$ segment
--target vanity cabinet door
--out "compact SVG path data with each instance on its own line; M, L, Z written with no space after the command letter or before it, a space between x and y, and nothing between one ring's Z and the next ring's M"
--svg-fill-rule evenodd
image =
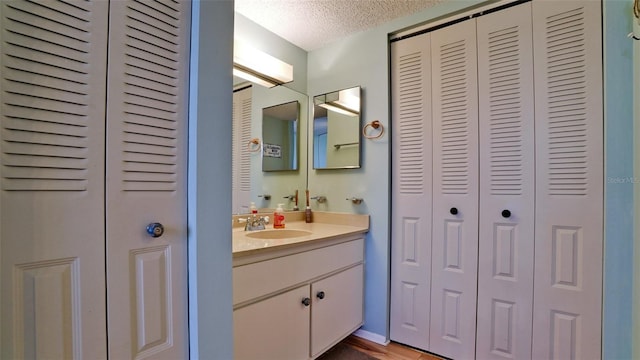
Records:
M318 355L361 326L363 322L363 264L356 266L316 282L311 284L312 311L311 324L311 352L312 358Z
M310 305L303 304L303 300L309 298L309 284L235 310L233 314L234 328L234 359L239 360L251 360L258 359L267 360L304 359L308 358L309 344L309 337Z

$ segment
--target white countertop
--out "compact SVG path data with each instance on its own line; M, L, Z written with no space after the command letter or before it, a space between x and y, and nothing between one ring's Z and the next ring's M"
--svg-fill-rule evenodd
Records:
M241 256L250 255L262 251L282 249L320 241L329 240L350 235L362 234L368 232L369 226L369 215L363 215L321 212L314 212L314 222L310 223L303 222L304 212L286 212L285 229L289 229L309 231L310 235L301 236L281 239L265 239L253 238L245 235L252 233L263 231L278 231L278 229L273 229L273 224L267 224L265 230L249 231L245 231L243 227L234 226L232 234L233 240L232 249L234 258Z

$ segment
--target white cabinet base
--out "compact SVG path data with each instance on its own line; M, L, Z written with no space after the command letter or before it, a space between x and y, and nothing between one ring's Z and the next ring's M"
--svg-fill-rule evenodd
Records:
M302 250L293 249L290 253L269 259L257 256L254 262L243 260L243 264L233 267L234 287L234 356L236 360L298 360L316 358L363 324L364 250L364 238L357 236L340 238L320 243L315 248Z

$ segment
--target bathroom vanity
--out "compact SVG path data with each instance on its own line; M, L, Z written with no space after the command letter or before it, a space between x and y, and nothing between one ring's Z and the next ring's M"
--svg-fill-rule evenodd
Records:
M282 230L269 228L258 231L245 231L241 226L233 229L233 263L234 347L235 359L314 359L361 326L363 322L364 238L369 226L369 217L365 215L342 214L314 212L314 223L304 223L302 211L287 213L286 228Z

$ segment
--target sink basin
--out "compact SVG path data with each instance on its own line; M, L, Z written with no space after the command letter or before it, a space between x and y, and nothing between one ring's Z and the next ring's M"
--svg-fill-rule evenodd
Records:
M311 232L303 230L287 229L271 229L269 230L265 230L252 232L248 232L245 234L247 237L261 239L282 239L299 237L311 235Z

